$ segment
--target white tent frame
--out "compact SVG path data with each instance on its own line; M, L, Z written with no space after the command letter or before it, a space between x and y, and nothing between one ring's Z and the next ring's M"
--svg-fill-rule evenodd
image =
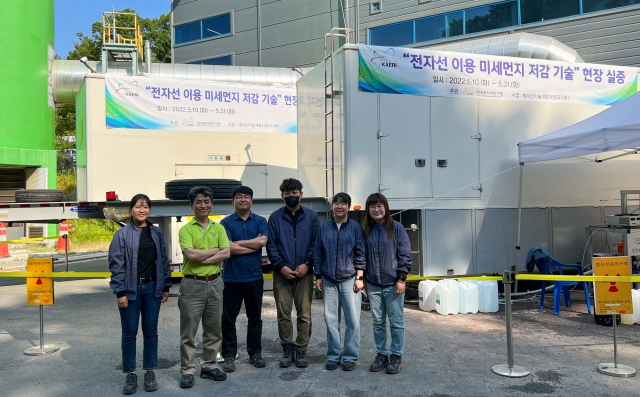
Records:
M639 154L640 148L636 145L638 141L634 141L635 144L627 148L617 147L610 149L607 147L594 147L586 149L584 147L581 149L590 151L590 153L582 152L580 155L601 153L611 151L629 150L625 153L618 154L604 159L599 159L593 160L597 163L601 163L610 160L633 154ZM522 202L523 180L524 161L520 161L519 189L518 200L518 223L516 249L516 264L515 268L517 273L518 269L521 238ZM600 115L607 115L617 111L616 107L622 105L622 109L629 105L625 102L632 98L634 102L640 98L640 92L599 113L591 117L597 117ZM533 139L538 140L545 136L556 134L561 131L571 128L578 124L587 123L591 119L587 119L573 125L551 133ZM582 136L598 133L606 133L607 127L594 130L586 131ZM572 156L560 156L551 159L539 160L540 162L545 161L549 161L564 158L578 157L574 155ZM637 128L638 135L640 133L640 128L636 127L637 123L633 123L636 124L631 128ZM516 293L518 289L518 282L516 278L515 287ZM519 145L529 141L518 142L518 147ZM582 135L576 134L577 139ZM613 129L619 129L620 126L617 126Z

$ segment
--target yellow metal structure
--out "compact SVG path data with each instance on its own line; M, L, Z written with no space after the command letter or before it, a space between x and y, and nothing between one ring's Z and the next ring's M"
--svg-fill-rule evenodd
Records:
M103 18L102 22L103 28L102 37L103 41L103 45L108 44L131 44L136 46L140 56L144 61L143 38L137 14L133 13L115 12L103 12ZM133 16L134 22L134 27L117 26L118 18L123 15L128 15ZM118 31L132 31L133 38L127 38L122 36Z

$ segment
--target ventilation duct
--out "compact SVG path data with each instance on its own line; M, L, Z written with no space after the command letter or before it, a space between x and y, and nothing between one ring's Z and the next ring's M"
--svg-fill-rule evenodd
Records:
M431 50L434 50L502 56L535 59L542 59L555 61L574 62L582 63L584 62L575 50L551 37L527 33L517 33L473 40L464 41L427 48Z
M290 86L295 84L298 79L302 77L301 74L288 68L279 68L240 66L198 65L187 64L153 63L151 67L151 75L155 77L164 77L189 80L198 80L259 85L279 85ZM74 103L82 85L85 75L90 72L85 66L78 61L56 60L53 64L52 77L53 81L54 99L55 103ZM132 76L131 66L109 63L108 74L127 75ZM88 64L97 70L101 70L101 62L89 61ZM303 74L309 69L302 69Z

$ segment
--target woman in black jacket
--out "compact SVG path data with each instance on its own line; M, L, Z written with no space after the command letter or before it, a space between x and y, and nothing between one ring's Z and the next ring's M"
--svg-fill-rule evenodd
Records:
M159 388L153 371L158 365L158 339L157 330L160 305L168 300L171 283L171 270L167 257L163 234L159 228L152 225L147 219L150 213L151 203L149 197L143 194L138 194L131 199L130 206L131 222L115 233L109 249L109 266L112 274L110 285L116 297L120 313L122 329L122 342L123 372L127 374L123 394L134 394L137 388L136 361L136 340L139 322L142 316L142 329L144 338L143 369L147 371L144 376L145 391L153 391Z
M369 196L366 202L365 225L366 266L365 277L367 281L367 289L370 301L377 355L370 367L371 372L378 372L386 368L387 374L395 374L399 372L404 348L404 317L403 308L404 304L405 282L412 265L411 248L408 235L403 225L398 222L392 220L387 199L381 194L376 193ZM388 316L391 334L391 346L387 349L387 335L386 318ZM390 350L391 356L387 357Z

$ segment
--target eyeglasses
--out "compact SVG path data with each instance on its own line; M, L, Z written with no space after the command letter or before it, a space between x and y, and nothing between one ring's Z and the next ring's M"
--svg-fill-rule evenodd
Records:
M384 205L380 203L377 203L379 204L369 206L369 209L372 210L382 210L384 209Z

